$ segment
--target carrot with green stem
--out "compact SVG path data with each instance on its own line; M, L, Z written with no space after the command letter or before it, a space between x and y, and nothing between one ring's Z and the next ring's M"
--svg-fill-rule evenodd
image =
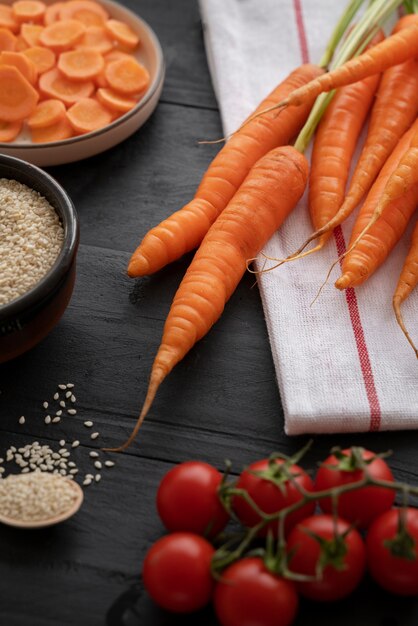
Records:
M405 336L415 352L418 359L418 351L405 326L401 312L401 305L409 296L418 284L418 223L417 221L412 236L411 245L401 272L399 279L393 298L393 307L397 321Z
M146 399L134 430L126 442L116 450L123 450L132 442L149 410L160 385L173 368L208 331L219 318L227 302L245 272L247 259L256 255L281 224L303 195L308 175L307 159L290 145L272 150L256 163L222 214L208 231L188 269L175 296L165 323L162 340L153 365Z
M386 162L370 191L361 209L354 225L348 249L344 256L342 267L342 276L336 281L335 285L339 290L359 285L366 281L385 260L404 232L413 213L418 205L418 183L411 182L410 169L403 162L411 146L411 142L418 131L418 119L411 128L404 135Z

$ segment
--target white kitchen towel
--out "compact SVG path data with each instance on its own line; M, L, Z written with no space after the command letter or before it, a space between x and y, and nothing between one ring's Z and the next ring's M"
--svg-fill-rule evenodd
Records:
M331 263L344 251L352 220L338 230L324 251L259 276L259 284L285 417L286 434L348 432L407 429L418 428L418 363L412 350L395 322L391 304L391 299L407 249L410 229L386 262L364 286L342 292L335 290L332 279L312 307L311 303ZM303 62L318 62L332 29L346 4L329 0L200 0L200 5L209 65L226 135L234 131L265 95L293 69ZM268 256L283 258L295 250L312 231L305 197L263 250ZM418 293L414 293L403 307L405 321L418 344ZM256 267L262 268L264 261L260 258ZM336 268L332 278L339 276Z

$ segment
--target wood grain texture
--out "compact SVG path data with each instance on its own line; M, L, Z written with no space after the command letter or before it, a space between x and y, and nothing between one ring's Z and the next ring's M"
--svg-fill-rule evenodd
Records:
M59 439L82 441L73 454L82 472L92 471L89 450L122 442L131 430L145 394L150 368L173 295L190 260L191 254L152 277L132 282L125 273L129 255L146 230L189 199L217 147L196 145L199 138L215 138L222 133L205 59L197 4L192 0L142 0L140 11L160 36L167 61L167 78L160 106L142 130L116 148L82 163L50 168L51 173L66 187L76 204L82 224L76 288L63 320L39 346L16 360L0 367L0 457L11 443L19 446L37 439L57 448ZM231 459L235 473L255 459L262 458L276 450L290 454L306 443L307 437L287 438L283 432L283 418L260 300L249 274L242 281L219 322L175 369L164 383L135 444L123 455L114 455L116 467L104 471L101 482L86 489L86 502L75 518L58 527L30 533L0 527L0 626L218 626L211 609L194 616L177 617L158 610L145 594L139 577L145 550L164 532L155 510L155 493L161 476L177 462L197 457L223 469L225 459ZM367 581L353 598L332 608L303 603L296 626L417 626L418 602L392 598ZM396 454L391 463L398 479L418 482L417 434L401 432L316 438L305 463L312 471L333 445L362 445L380 451L392 448ZM71 381L76 384L77 414L52 427L44 424L43 400L51 398L58 383ZM92 419L101 437L92 443L82 421ZM126 5L139 11L135 0L125 0ZM27 424L19 426L18 417L24 413Z

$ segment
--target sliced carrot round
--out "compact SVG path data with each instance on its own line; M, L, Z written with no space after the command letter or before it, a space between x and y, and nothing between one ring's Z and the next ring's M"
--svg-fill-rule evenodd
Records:
M114 39L129 49L135 49L139 42L139 36L133 31L129 25L121 21L114 19L109 19L105 24L105 28Z
M138 101L133 98L124 96L110 89L104 88L98 88L96 95L98 100L105 106L111 110L118 113L124 113L130 111L134 107L135 107Z
M47 48L39 46L35 46L26 49L21 52L31 60L34 64L37 70L38 74L42 74L48 71L54 67L56 61L56 57L53 51Z
M58 64L58 68L66 77L71 79L86 80L96 77L104 69L105 63L102 55L96 49L83 48L78 49L62 53L59 58Z
M14 140L20 133L22 129L23 123L21 120L11 122L0 120L0 142L10 142Z
M7 121L13 121L22 120L29 116L34 110L39 98L39 94L14 66L0 65L0 119Z
M20 26L13 14L12 8L8 5L0 4L0 28L6 28L16 34L19 30Z
M15 51L17 52L21 52L24 50L28 48L28 46L26 42L23 37L19 34L18 36L17 34L16 40Z
M48 26L55 22L60 20L60 10L64 3L62 2L55 2L47 6L44 16L44 25Z
M32 60L31 60L21 52L3 51L0 54L0 64L3 65L13 66L17 68L20 73L33 85L37 82L37 72L36 67ZM0 89L2 86L0 83Z
M33 143L48 143L68 139L74 135L74 131L66 116L66 115L56 123L43 128L31 129L31 138Z
M61 52L72 48L75 44L81 40L86 30L84 25L75 20L64 20L62 21L55 22L50 25L45 27L40 36L39 42L43 45L57 52Z
M24 40L25 40L29 47L31 47L39 45L39 39L44 27L36 24L24 23L21 27L20 34Z
M60 19L74 19L83 23L86 27L95 26L103 27L108 17L108 13L99 3L92 0L72 0L63 4L60 11Z
M150 78L147 69L132 57L114 61L105 66L105 76L111 88L124 94L135 94L141 92L148 87Z
M12 32L5 28L0 28L0 51L6 50L9 51L15 51L17 44L17 38Z
M86 133L94 131L108 125L112 121L113 117L110 111L101 105L96 99L90 98L86 98L81 100L70 108L67 112L67 116L71 124L76 131L80 133Z
M93 81L78 81L70 80L61 74L57 68L54 68L44 73L39 77L39 87L42 93L51 98L55 98L63 101L66 106L70 106L84 98L88 98L94 92L95 88Z
M102 54L105 54L113 49L113 42L104 27L99 27L93 26L91 27L87 27L85 33L79 42L74 46L77 48L84 48L88 47L96 50Z
M14 18L19 22L34 21L38 21L42 20L44 14L46 9L46 5L39 0L18 0L12 4L12 10Z
M34 129L47 127L60 121L66 115L66 109L64 104L62 101L55 99L48 99L39 103L27 121L29 128Z

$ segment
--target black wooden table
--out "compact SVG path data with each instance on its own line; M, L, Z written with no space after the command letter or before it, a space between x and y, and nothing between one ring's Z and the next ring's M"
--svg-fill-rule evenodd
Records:
M221 137L222 129L206 63L197 4L191 0L128 0L125 5L139 12L153 26L162 43L167 66L166 84L158 108L142 130L114 149L83 162L48 169L68 191L77 207L81 224L81 244L78 257L78 274L73 298L62 320L50 335L32 351L0 368L0 457L9 445L21 446L36 439L57 448L59 439L82 442L73 454L84 473L92 470L88 452L97 447L122 443L131 430L145 394L149 372L172 297L187 266L190 255L150 278L132 281L125 274L128 256L148 229L190 198L216 147L197 145L197 139ZM250 275L245 276L220 321L171 374L161 390L134 446L115 458L116 467L102 471L102 482L86 488L84 505L77 516L61 526L36 532L24 532L0 527L0 626L109 626L216 625L216 619L210 609L191 617L174 617L155 608L141 586L140 575L144 553L164 531L155 511L155 492L162 475L176 463L196 457L222 468L227 457L237 473L242 466L276 451L291 453L303 445L307 438L287 438L283 431L283 417L259 295ZM303 603L297 625L407 626L418 623L417 602L392 598L367 581L352 598L332 608ZM312 469L332 445L363 445L379 451L391 448L396 452L391 464L399 480L418 481L417 433L401 433L316 437L307 461ZM44 424L42 402L52 397L58 383L75 383L78 414L51 427ZM101 437L92 442L82 421L92 419ZM17 424L20 415L26 415L26 425Z

